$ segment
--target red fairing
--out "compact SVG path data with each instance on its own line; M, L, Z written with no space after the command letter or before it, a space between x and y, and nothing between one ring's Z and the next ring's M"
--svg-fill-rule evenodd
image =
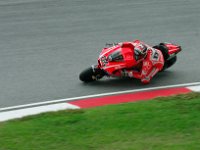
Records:
M134 66L136 63L135 59L133 58L134 54L133 55L133 50L130 46L129 42L125 43L127 43L122 45L121 43L120 43L112 47L106 48L104 48L100 54L99 58L98 59L98 63L100 68L106 71L109 75L113 75L113 73L117 70L123 69L124 68L128 68Z
M175 53L176 54L181 51L181 46L175 44L169 43L164 43L164 45L168 48L169 52L169 56L170 55Z

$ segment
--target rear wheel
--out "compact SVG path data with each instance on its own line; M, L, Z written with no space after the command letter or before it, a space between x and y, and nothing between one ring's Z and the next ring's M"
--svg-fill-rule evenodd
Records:
M175 56L170 59L166 61L167 68L172 67L170 66L174 65L177 60L177 56Z
M86 69L81 72L79 76L79 79L84 82L90 82L95 81L102 78L105 74L106 73L102 70L98 68L90 67Z
M176 55L171 58L165 61L165 63L162 70L160 71L163 71L175 64L175 63L177 60L177 56Z

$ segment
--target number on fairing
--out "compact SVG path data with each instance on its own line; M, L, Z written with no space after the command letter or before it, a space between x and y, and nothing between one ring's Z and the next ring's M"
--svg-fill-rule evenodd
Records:
M156 60L158 60L159 56L158 52L154 51L153 55L153 59Z

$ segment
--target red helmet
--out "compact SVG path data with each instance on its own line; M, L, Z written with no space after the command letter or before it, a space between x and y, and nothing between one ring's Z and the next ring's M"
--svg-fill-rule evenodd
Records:
M135 60L137 61L140 60L146 56L147 52L147 46L143 44L139 43L141 44L135 46L134 51Z

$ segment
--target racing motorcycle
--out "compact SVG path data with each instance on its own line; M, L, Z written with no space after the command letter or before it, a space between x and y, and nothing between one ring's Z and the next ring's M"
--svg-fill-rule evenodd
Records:
M98 63L97 65L93 65L90 67L82 71L79 76L79 79L84 82L90 82L98 80L104 77L105 76L112 77L116 76L114 75L117 71L129 68L130 60L132 61L133 59L133 50L129 48L125 47L121 47L121 43L114 43L112 44L106 44L106 47L102 49L102 50L98 58ZM152 47L155 48L161 51L165 60L163 69L160 71L163 71L175 64L177 60L177 55L181 50L181 46L175 44L164 42L154 46ZM132 65L131 67L135 65L131 64Z

